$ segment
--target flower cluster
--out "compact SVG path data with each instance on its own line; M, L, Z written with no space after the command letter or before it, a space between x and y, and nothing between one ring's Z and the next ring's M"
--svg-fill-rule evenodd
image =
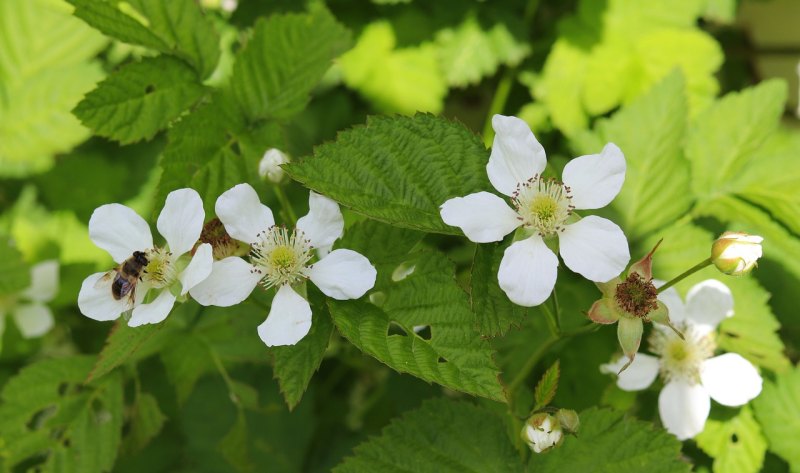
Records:
M17 293L0 296L0 343L4 334L7 314L14 321L23 338L37 338L48 332L54 326L54 320L52 312L46 303L51 301L57 294L59 286L59 266L57 260L47 260L31 266L30 275L30 286Z

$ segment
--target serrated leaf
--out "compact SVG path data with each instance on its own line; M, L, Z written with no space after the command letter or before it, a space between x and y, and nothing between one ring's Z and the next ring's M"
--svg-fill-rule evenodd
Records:
M370 473L375 472L398 473L405 472L426 473L461 473L465 472L498 473L521 472L523 467L519 456L508 439L503 421L490 410L462 401L437 399L427 401L418 409L411 411L396 419L384 429L379 437L375 437L356 447L352 455L334 469L334 473Z
M605 142L613 142L620 147L626 158L627 168L625 182L621 191L611 204L622 216L620 224L630 237L642 236L684 215L691 203L691 195L689 187L689 164L682 154L681 147L686 127L687 113L684 91L684 79L680 73L674 72L647 93L608 119L599 121L592 135L583 135L577 141L580 151L586 154L599 152Z
M161 56L154 58L144 58L141 62L125 65L102 82L80 102L73 112L86 126L91 128L96 134L116 140L124 144L151 138L200 98L205 88L197 82L197 78L193 70L183 62L168 56Z
M686 155L692 166L692 189L696 195L704 197L706 200L717 195L736 192L737 177L745 172L756 151L774 131L783 112L787 93L785 83L779 80L770 80L738 93L734 92L727 95L697 117L687 138Z
M567 436L563 444L544 455L532 455L526 471L539 473L577 471L611 472L620 473L636 473L645 471L652 473L682 472L687 473L691 470L690 465L681 459L681 444L675 437L663 430L657 430L649 423L626 417L624 413L606 409L592 408L580 413L580 430L577 437Z
M470 297L472 308L477 320L477 328L481 335L492 337L505 334L511 326L519 327L529 311L522 307L512 303L507 296L499 286L497 278L500 262L503 254L499 245L491 244L480 244L476 246L472 265L470 285L471 290Z
M155 334L160 329L162 325L158 324L150 324L140 327L133 328L128 326L124 320L120 319L115 323L95 364L87 379L87 382L98 379L104 376L120 365L124 363L135 353L138 348Z
M309 98L309 94L332 64L332 60L348 48L351 41L349 33L325 8L315 7L310 14L294 14L274 15L263 21L257 22L252 37L238 56L234 65L230 88L242 110L250 120L266 118L286 118L302 110Z
M170 344L161 352L161 359L164 365L171 384L175 387L177 398L180 404L184 403L192 392L197 381L200 377L214 366L214 360L207 344L198 337L188 333L174 335Z
M130 423L130 429L128 435L124 438L122 449L126 454L131 454L139 451L147 445L161 430L166 418L158 406L158 402L154 396L148 393L140 393L132 411Z
M130 0L126 2L113 2L109 0L66 0L75 6L74 15L82 19L95 28L108 35L128 43L141 45L181 58L193 66L200 78L205 78L215 69L220 53L219 38L213 26L204 16L198 4L192 0Z
M0 236L0 296L19 292L30 286L31 280L30 269L24 262L20 253L13 244L12 240L4 237ZM2 334L0 331L0 339Z
M714 458L713 469L714 473L754 473L760 471L763 463L767 448L767 444L749 406L744 406L736 416L723 421L712 419L707 420L703 432L695 437L697 444L701 449Z
M283 167L291 176L310 188L370 217L396 226L437 233L460 234L457 228L443 224L438 207L450 198L490 188L485 169L487 153L480 140L460 124L426 114L419 114L412 117L369 117L365 126L359 126L340 133L336 141L315 148L314 156Z
M414 272L379 292L383 303L380 307L361 301L328 301L334 322L340 333L363 351L402 373L408 373L430 382L435 382L452 389L500 401L505 401L505 394L498 378L499 373L493 361L493 352L486 341L482 340L474 329L475 322L465 293L455 282L452 264L440 253L422 253L413 260ZM430 325L430 339L423 338L413 328Z
M312 377L319 367L333 332L333 325L324 302L324 298L315 291L310 291L310 300L312 307L313 320L309 333L297 344L290 346L273 347L268 349L274 363L273 368L274 376L278 379L281 391L290 410L294 408L300 401Z
M789 463L792 473L800 473L800 451L797 447L797 440L800 436L800 364L793 369L781 374L776 377L775 381L765 380L762 392L753 402L757 418L769 443L769 449L784 459Z
M559 360L555 360L557 361L549 368L545 372L537 384L534 391L534 396L535 404L533 410L537 410L547 406L554 398L558 388L558 383L560 375L560 369Z

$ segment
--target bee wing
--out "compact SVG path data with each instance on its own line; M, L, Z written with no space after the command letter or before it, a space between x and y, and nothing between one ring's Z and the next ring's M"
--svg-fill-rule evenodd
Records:
M111 285L117 273L116 269L112 269L104 274L104 275L97 280L94 286L94 289L100 289L107 286Z

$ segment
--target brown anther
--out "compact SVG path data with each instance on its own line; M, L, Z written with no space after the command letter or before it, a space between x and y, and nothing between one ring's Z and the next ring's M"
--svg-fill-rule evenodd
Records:
M658 293L656 288L650 280L646 280L636 273L631 273L623 282L617 285L615 293L615 300L620 309L638 318L646 319L647 315L658 307L657 302L657 297Z

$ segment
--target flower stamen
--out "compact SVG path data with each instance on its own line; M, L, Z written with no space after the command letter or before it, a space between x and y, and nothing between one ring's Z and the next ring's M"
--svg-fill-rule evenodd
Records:
M677 326L685 335L683 340L671 331L663 330L653 330L649 338L650 350L661 357L660 370L662 375L666 381L678 380L693 384L700 384L700 367L703 361L712 357L716 348L714 332L705 334L701 332L692 324L681 323Z
M571 203L570 189L561 182L553 178L545 179L537 174L529 180L519 184L512 197L513 202L522 221L524 226L537 232L540 236L545 237L564 230L566 221L575 208Z
M142 280L155 288L162 288L170 286L177 280L177 273L171 252L161 248L153 248L146 251L146 256L148 263L145 267L142 273Z
M304 238L302 233L297 231L290 232L287 228L280 226L274 226L258 235L259 240L253 244L251 252L251 260L259 272L264 275L261 281L265 288L286 284L292 285L307 278L307 265L313 255L310 242Z
M652 311L657 310L657 298L658 292L651 280L645 280L642 276L634 272L629 274L625 281L617 285L614 296L616 302L620 309L637 318L644 318Z

